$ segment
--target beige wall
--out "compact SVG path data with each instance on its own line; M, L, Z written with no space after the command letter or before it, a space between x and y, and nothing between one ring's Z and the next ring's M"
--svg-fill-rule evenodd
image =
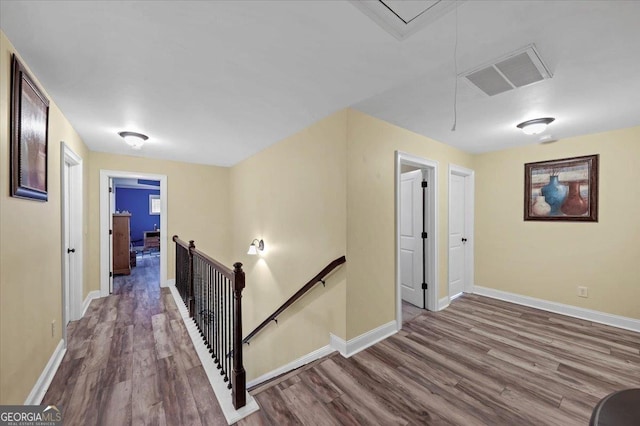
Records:
M229 169L227 168L109 154L97 152L90 152L90 165L91 163L89 182L90 190L89 203L90 225L90 260L89 265L92 290L99 290L100 283L99 198L99 186L100 170L109 170L167 175L168 197L168 235L163 236L169 249L167 255L167 279L175 278L175 247L171 239L174 234L186 241L194 239L197 247L215 258L228 263L230 250Z
M527 146L476 156L475 284L514 293L638 319L640 315L640 187L640 127L566 139L552 144ZM523 216L524 163L585 155L600 154L599 223L525 222ZM577 297L577 286L586 286L589 290L589 298Z
M233 260L243 262L247 277L247 286L243 294L244 306L243 316L245 335L261 322L317 273L333 260L346 254L346 111L341 111L321 121L238 164L231 169L231 196L233 235ZM278 324L273 324L255 337L245 349L247 373L250 380L296 359L328 344L330 332L345 338L346 264L326 280L326 289L319 285L278 318ZM257 256L246 255L249 244L255 237L265 240L265 252Z
M0 278L0 404L23 404L61 338L62 315L61 240L60 142L64 141L76 154L83 158L86 179L88 167L88 151L83 142L50 97L48 147L48 202L39 202L9 197L9 135L11 54L16 51L4 34L0 32ZM87 247L87 212L85 208L84 215L84 246ZM52 337L51 322L55 320L55 332ZM85 201L89 190L84 186ZM41 90L47 90L39 83Z
M452 163L473 169L473 157L467 153L354 110L348 110L347 200L347 260L349 265L347 280L347 338L351 339L387 322L395 320L396 293L395 280L395 151L398 150L439 162L439 168L439 213L439 292L441 297L448 294L447 278L448 262L447 244L448 208L448 165Z

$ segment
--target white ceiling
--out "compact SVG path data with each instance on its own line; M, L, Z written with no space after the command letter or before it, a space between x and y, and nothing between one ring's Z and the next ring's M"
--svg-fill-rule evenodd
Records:
M453 132L455 10L402 41L398 41L347 1L253 1L88 1L0 1L0 26L91 150L219 165L232 165L334 112L348 106L469 152L482 152L538 142L539 136L526 136L514 126L524 120L545 115L557 118L548 131L557 138L640 125L640 1L466 1L458 6L458 73L469 70L534 42L554 78L488 98L459 79L457 129ZM116 133L124 129L149 134L150 140L141 151L131 151Z

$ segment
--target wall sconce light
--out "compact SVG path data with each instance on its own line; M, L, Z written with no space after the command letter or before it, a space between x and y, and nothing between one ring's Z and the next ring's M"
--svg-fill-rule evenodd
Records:
M255 255L258 254L258 250L263 252L264 248L264 242L262 239L258 240L259 239L254 239L250 245L249 249L247 253L247 254L251 255ZM256 245L257 242L257 247Z
M140 133L127 131L123 131L118 133L132 149L139 150L141 149L145 142L145 141L149 139L146 135Z
M516 126L521 129L525 134L529 135L533 135L538 134L544 131L549 124L556 119L551 117L547 117L545 118L540 118L524 121Z

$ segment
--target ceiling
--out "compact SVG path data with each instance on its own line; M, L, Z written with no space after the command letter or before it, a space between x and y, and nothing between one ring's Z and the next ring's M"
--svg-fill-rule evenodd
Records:
M640 125L640 1L466 1L403 40L397 39L348 1L257 1L63 1L0 1L0 26L91 150L225 166L232 165L327 116L348 106L447 144L475 153L539 142L540 136L527 136L514 126L523 120L545 116L556 117L547 133L560 138ZM553 75L551 79L489 97L475 89L463 78L458 79L456 131L451 130L454 118L456 16L457 20L457 74L461 74L533 43ZM151 138L141 151L132 151L116 133L123 130L143 132ZM424 10L414 2L387 0L401 14Z

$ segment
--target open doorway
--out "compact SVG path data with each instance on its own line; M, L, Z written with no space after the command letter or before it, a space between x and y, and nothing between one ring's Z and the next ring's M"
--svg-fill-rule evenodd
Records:
M437 231L437 176L438 162L397 151L396 156L396 284L397 291L396 318L398 330L402 328L404 310L409 316L420 312L421 309L438 310Z
M111 204L112 222L112 271L114 275L113 279L112 294L119 294L124 291L130 291L125 287L136 281L125 278L131 275L135 277L144 277L144 282L157 287L159 282L160 268L160 226L161 216L160 193L160 181L143 179L127 178L112 178Z
M100 233L101 295L106 296L113 293L118 285L127 281L124 277L129 277L133 269L136 274L149 274L148 279L152 282L158 282L161 287L167 285L167 176L143 173L100 170Z

